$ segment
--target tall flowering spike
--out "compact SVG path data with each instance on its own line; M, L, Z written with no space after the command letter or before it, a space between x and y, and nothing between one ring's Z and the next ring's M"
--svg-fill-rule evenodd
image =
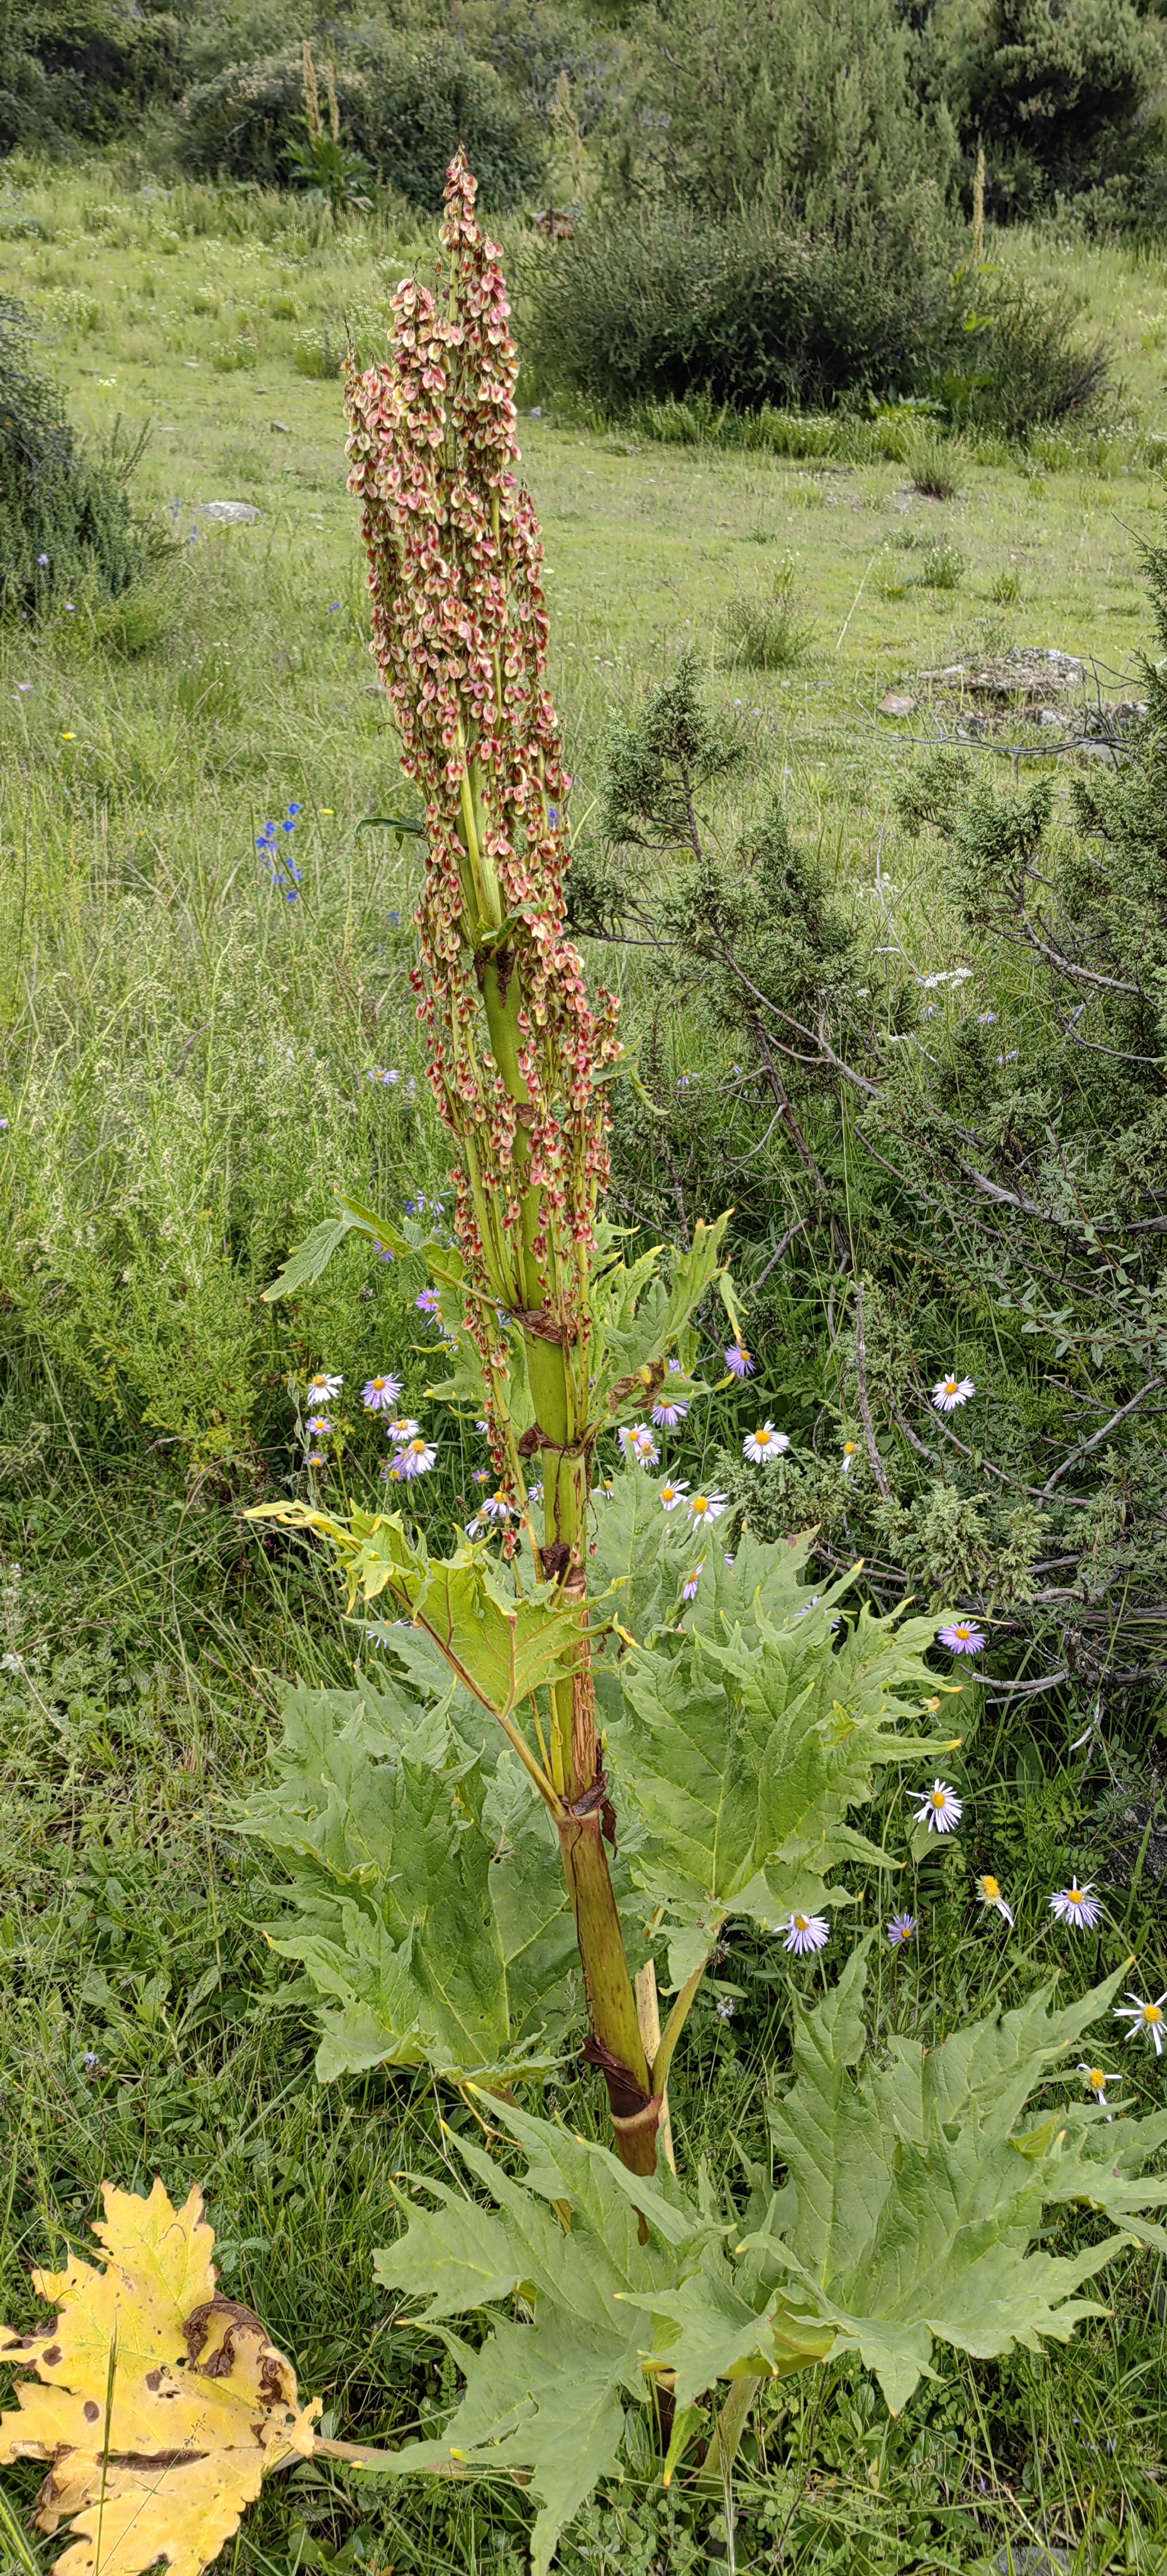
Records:
M596 1079L619 1053L614 1000L589 1000L580 955L564 934L569 780L546 676L548 630L540 526L519 477L514 390L518 366L499 251L474 220L475 183L460 152L448 171L437 292L409 278L397 288L389 363L346 377L351 489L360 496L373 606L373 648L401 734L404 770L425 795L428 854L420 912L421 960L414 973L435 1101L456 1142L457 1236L475 1287L510 1311L535 1312L579 1333L585 1262L608 1166L606 1101ZM492 1308L473 1299L468 1314L490 1373L506 1363Z

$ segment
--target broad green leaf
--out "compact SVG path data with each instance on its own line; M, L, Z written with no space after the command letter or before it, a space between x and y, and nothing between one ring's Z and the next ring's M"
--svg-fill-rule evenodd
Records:
M635 2335L600 2332L554 2310L546 2319L524 2326L500 2318L478 2353L464 2353L466 2380L464 2397L439 2440L407 2445L390 2461L378 2461L378 2473L416 2474L420 2470L447 2470L453 2465L484 2474L517 2473L539 2502L531 2539L532 2576L547 2576L561 2531L604 2474L618 2472L626 2417L621 2393L636 2370Z
M1167 2243L1143 2211L1167 2196L1167 2179L1140 2171L1167 2137L1167 2116L1109 2123L1078 2088L1050 2114L1048 2083L1089 2022L1108 2010L1120 1978L1058 2012L1046 1994L959 2032L932 2053L901 2037L879 2066L864 2056L865 1942L816 2012L796 2011L794 2079L770 2115L784 2181L777 2191L755 2167L744 2218L704 2180L695 2198L668 2176L654 2181L629 2174L606 2149L500 2101L482 2107L526 2154L521 2177L467 2135L450 2136L487 2204L461 2202L442 2184L432 2211L407 2200L404 2235L375 2258L381 2280L426 2307L425 2323L478 2312L493 2326L477 2350L446 2335L465 2380L464 2396L440 2439L402 2450L394 2467L513 2472L527 2477L540 2506L533 2547L536 2568L547 2569L559 2530L599 2475L618 2470L623 2404L663 2374L681 2411L724 2379L779 2376L853 2350L879 2375L890 2406L899 2408L931 2364L936 2339L980 2356L1063 2338L1096 2305L1075 2295L1124 2242ZM1048 2207L1081 2201L1118 2221L1114 2237L1057 2255L1032 2246ZM496 2314L519 2287L530 2321Z
M721 1256L729 1218L726 1214L710 1227L699 1220L690 1249L671 1257L668 1285L659 1276L662 1248L652 1247L627 1266L617 1258L602 1261L592 1275L590 1303L593 1326L593 1411L602 1422L627 1420L645 1399L643 1391L628 1384L677 1349L684 1369L692 1358L690 1320L708 1289L724 1268ZM675 1389L684 1401L705 1391L678 1376Z
M553 1827L513 1756L505 1750L489 1783L454 1742L444 1710L424 1711L390 1688L360 1693L290 1692L276 1783L253 1794L240 1818L242 1829L265 1842L287 1868L295 1914L270 1937L280 1955L300 1961L327 2002L317 2063L322 2079L381 2063L429 2067L448 2080L498 2083L545 2072L556 2063L578 2006L574 1928Z
M678 1984L695 1963L696 1939L736 1912L773 1929L793 1910L852 1901L846 1891L828 1888L828 1873L844 1861L892 1862L847 1822L848 1810L869 1800L882 1765L937 1756L937 1739L905 1734L895 1723L933 1690L924 1656L935 1635L935 1621L878 1620L866 1609L836 1638L838 1586L821 1602L794 1583L804 1549L753 1547L737 1588L702 1613L702 1625L681 1635L660 1633L653 1646L625 1654L620 1665L622 1708L609 1722L606 1736L620 1816L636 1825L632 1873L648 1899L681 1927L670 1970ZM766 1606L784 1612L779 1625Z
M693 1541L682 1511L665 1512L660 1502L661 1471L648 1473L633 1464L614 1475L610 1493L600 1489L594 1494L591 1521L593 1552L589 1561L589 1586L593 1602L593 1622L605 1617L613 1623L608 1660L613 1668L599 1687L605 1714L618 1714L620 1697L615 1661L622 1667L626 1637L648 1644L660 1626L677 1621L682 1585L693 1564Z
M389 1221L338 1194L339 1214L321 1221L290 1254L282 1270L263 1294L264 1302L274 1302L310 1284L320 1277L343 1240L352 1232L357 1231L379 1241L396 1253L407 1252L414 1248Z
M332 1546L348 1586L350 1609L359 1594L371 1602L388 1590L437 1644L451 1672L488 1710L505 1719L540 1686L571 1672L578 1657L581 1628L580 1609L557 1598L553 1584L541 1584L520 1596L507 1569L491 1560L486 1545L465 1544L450 1560L429 1559L422 1542L410 1539L400 1514L353 1513L347 1522L297 1501L256 1506L246 1516L318 1533Z
M1167 2180L1136 2170L1167 2134L1167 2116L1129 2124L1116 2156L1112 2132L1077 2097L1053 2119L1023 2125L1027 2098L1112 2000L1125 1969L1077 2004L1050 2011L1050 1988L1012 2013L974 2025L931 2052L901 2037L886 2068L862 2062L865 1943L818 2013L796 2012L795 2083L771 2112L772 2143L790 2178L776 2218L750 2241L769 2261L790 2257L790 2282L838 2332L837 2350L852 2346L878 2374L890 2407L899 2410L928 2364L933 2338L984 2358L1049 2337L1065 2340L1078 2316L1098 2310L1073 2295L1125 2240L1167 2246L1167 2236L1142 2213L1167 2195ZM1123 2234L1069 2256L1028 2250L1045 2207L1083 2201L1118 2222Z

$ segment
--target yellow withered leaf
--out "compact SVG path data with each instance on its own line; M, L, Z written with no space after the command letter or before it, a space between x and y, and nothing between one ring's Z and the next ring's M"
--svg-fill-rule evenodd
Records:
M293 2455L312 2456L318 2400L300 2408L293 2367L270 2343L259 2317L217 2293L212 2239L197 2186L177 2213L157 2178L147 2198L104 2185L105 2220L94 2227L107 2256L101 2269L75 2256L60 2274L33 2273L38 2295L59 2305L53 2324L26 2337L0 2327L0 2357L28 2365L37 2376L16 2383L17 2410L0 2415L0 2463L30 2457L51 2463L33 2519L48 2534L71 2522L70 2544L55 2564L54 2576L135 2576L165 2559L172 2576L200 2576L236 2530L243 2508L258 2495L264 2475Z

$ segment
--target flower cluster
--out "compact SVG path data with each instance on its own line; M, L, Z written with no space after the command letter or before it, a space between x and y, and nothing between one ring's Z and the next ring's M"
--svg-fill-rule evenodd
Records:
M328 1408L342 1391L344 1380L340 1373L319 1371L309 1379L305 1391L301 1428L305 1445L304 1466L316 1473L328 1466L328 1444L334 1435L334 1424Z
M419 916L421 963L412 971L436 1104L456 1143L457 1240L470 1274L468 1321L489 1372L505 1370L506 1348L483 1289L514 1311L531 1306L529 1264L552 1281L563 1327L579 1320L581 1273L575 1246L589 1244L608 1165L606 1092L598 1079L619 1056L614 999L589 1000L580 956L565 934L566 802L570 787L546 676L548 630L540 532L530 499L519 483L514 387L518 368L498 250L474 220L475 182L460 151L446 177L440 295L409 276L396 289L389 363L347 376L349 486L360 497L373 607L373 647L401 737L403 770L424 795L427 863ZM492 1423L492 1445L501 1459L503 1430Z
M387 1421L386 1427L391 1453L383 1473L387 1482L410 1482L432 1470L436 1463L437 1444L429 1440L416 1419L402 1414Z
M285 896L287 902L296 902L303 875L292 854L290 840L295 831L303 809L301 804L293 802L288 805L283 822L268 821L254 843L264 858L273 887Z

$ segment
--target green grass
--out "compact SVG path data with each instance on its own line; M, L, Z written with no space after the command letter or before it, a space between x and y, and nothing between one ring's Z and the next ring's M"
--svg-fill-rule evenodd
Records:
M291 1373L401 1367L411 1410L423 1411L433 1349L397 1270L351 1254L293 1308L264 1308L257 1293L341 1179L388 1201L441 1192L445 1158L425 1101L408 973L412 858L360 820L401 806L392 736L366 648L362 567L330 353L346 316L368 354L399 267L427 248L406 222L370 241L266 200L194 190L129 195L111 167L41 178L9 162L10 192L44 234L0 238L0 288L28 301L87 441L153 421L135 494L171 547L140 594L0 636L0 1160L7 1216L0 1245L0 1703L5 1783L0 2039L4 2313L32 2316L27 2270L81 2240L102 2179L204 2183L230 2289L258 2307L340 2433L389 2438L442 2403L443 2354L393 2326L368 2258L394 2227L393 2174L444 2155L434 2095L404 2078L318 2090L308 2016L262 1937L279 1899L230 1827L231 1802L260 1769L280 1675L346 1678L354 1646L323 1576L242 1526L238 1510L292 1470ZM890 685L967 652L1035 642L1096 656L1116 697L1147 634L1136 544L1158 524L1164 488L1151 432L1167 417L1167 264L1110 251L1063 260L1115 336L1130 389L1105 440L1038 439L1029 458L958 448L951 500L915 493L903 465L675 446L545 413L522 424L527 467L546 531L556 674L586 843L607 714L695 645L755 749L727 834L776 780L859 917L872 902L876 844L901 937L923 970L961 954L927 845L902 842L887 820L907 734L874 713ZM1165 2564L1162 2267L1127 2257L1110 2274L1111 2310L1062 2351L992 2369L955 2360L895 2426L853 2372L769 2399L741 2478L739 2564L819 2570L971 2569L1049 2536L1090 2576ZM923 1954L897 1983L885 1959L877 2024L944 2028L1051 1965L1047 1888L1097 1846L1096 1781L974 1708L967 1729L968 1835L917 1875ZM343 2471L300 2470L276 2484L222 2563L232 2576L290 2576L301 2566L493 2571L520 2564L527 2509L515 2495L358 2489ZM720 1973L742 1991L735 2019L697 2013L674 2090L686 2157L757 2145L766 2070L784 2051L783 1986L763 1949L738 1944ZM683 2571L722 2546L710 2509L635 2479L580 2521L564 2566ZM717 1057L690 1004L631 948L598 960L676 1074ZM768 599L785 560L813 635L797 668L733 666L732 603ZM1140 1944L1140 1972L1165 1984L1163 1907L1148 1880L1114 1904L1101 1964ZM1018 1899L1019 1941L1005 1957L970 1919L967 1869L1005 1860ZM253 841L294 800L303 889L293 907L270 888ZM371 1495L382 1445L353 1408L345 1477ZM463 1510L476 1454L447 1442L437 1508ZM955 593L904 576L945 548L966 565ZM0 2527L0 2569L47 2567L50 2551ZM216 528L196 515L210 499L250 502L256 522ZM1131 2070L1149 2102L1161 2095L1153 2060ZM34 2489L32 2469L5 2478L14 2508Z

